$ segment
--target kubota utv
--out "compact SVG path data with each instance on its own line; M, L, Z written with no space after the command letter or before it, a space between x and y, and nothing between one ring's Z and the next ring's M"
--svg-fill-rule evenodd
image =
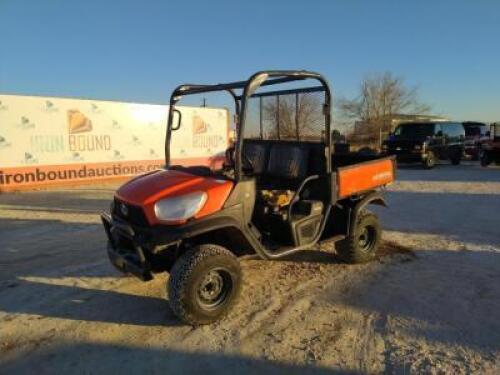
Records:
M306 71L260 71L245 81L211 85L180 85L171 94L165 145L166 164L163 169L141 175L129 181L116 191L110 214L102 213L102 221L109 241L107 251L112 264L122 272L132 274L144 281L151 280L156 272L170 273L167 287L169 304L176 315L189 324L207 324L220 319L235 302L240 291L242 276L238 258L253 253L266 260L280 259L302 250L312 249L319 243L328 241L342 260L353 263L369 261L374 258L382 234L377 217L366 209L368 204L386 205L379 189L395 179L395 163L393 158L362 154L334 152L331 134L331 91L326 79L319 74ZM227 149L220 167L207 161L204 165L181 165L171 157L175 131L186 125L176 106L181 98L212 92L227 93L234 104L235 140ZM281 89L271 91L270 85Z

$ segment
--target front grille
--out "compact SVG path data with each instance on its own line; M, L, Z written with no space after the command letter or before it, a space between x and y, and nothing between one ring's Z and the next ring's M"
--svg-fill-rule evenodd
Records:
M144 227L148 226L148 222L142 208L137 206L126 203L115 198L114 201L112 214L125 221L132 224ZM121 209L121 205L125 205L127 209L127 215L124 214Z

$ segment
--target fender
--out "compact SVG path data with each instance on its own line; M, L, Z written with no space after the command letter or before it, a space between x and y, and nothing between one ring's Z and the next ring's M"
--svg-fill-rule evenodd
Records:
M362 209L366 207L367 205L372 204L379 205L384 207L388 207L386 202L381 192L375 191L370 193L357 202L351 210L348 231L347 235L354 233L355 227L360 213Z

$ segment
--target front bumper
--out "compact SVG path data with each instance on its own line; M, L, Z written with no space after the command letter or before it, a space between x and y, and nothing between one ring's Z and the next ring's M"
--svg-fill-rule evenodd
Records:
M242 232L241 225L243 221L242 205L238 204L203 218L189 221L185 224L168 226L164 225L144 226L133 223L115 214L101 213L101 219L109 241L108 252L110 260L119 270L130 273L145 281L152 279L155 272L169 271L173 265L179 254L179 248L189 240L205 233L228 227L235 228Z
M210 229L210 225L203 225L203 220L177 226L141 226L130 222L117 215L104 212L101 215L101 220L108 239L107 253L112 264L122 272L130 273L142 280L147 281L151 280L155 272L169 271L176 258L179 245L185 240ZM218 220L209 220L216 225Z
M102 213L101 218L108 240L107 250L108 256L111 262L116 268L125 273L130 273L144 281L148 281L153 279L152 269L150 263L146 258L143 247L137 243L135 230L130 225L113 219L108 213ZM122 244L125 240L128 246L123 246Z

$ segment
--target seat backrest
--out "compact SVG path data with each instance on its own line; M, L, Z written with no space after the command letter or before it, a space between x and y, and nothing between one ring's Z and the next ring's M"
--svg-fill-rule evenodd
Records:
M307 176L316 174L321 175L325 172L325 146L321 143L305 142L275 141L255 139L246 139L243 145L244 158L249 159L253 167L252 175L257 177L257 184L261 189L276 190L295 190Z
M317 143L315 144L309 144L308 146L309 164L307 170L307 175L321 175L325 174L326 168L325 149L325 145Z
M258 175L263 174L266 170L267 165L268 161L268 148L265 144L261 143L257 143L245 142L243 151L246 158L251 162L253 169L253 174Z
M270 148L269 159L266 171L266 175L270 177L275 177L289 179L294 179L303 180L306 176L308 165L308 158L309 154L307 149L303 148L298 145L282 144L275 144Z

